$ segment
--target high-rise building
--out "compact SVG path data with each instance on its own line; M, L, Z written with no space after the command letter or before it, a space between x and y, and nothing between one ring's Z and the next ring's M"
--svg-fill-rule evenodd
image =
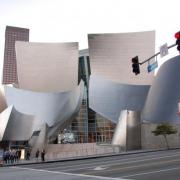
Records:
M5 84L14 84L12 83L18 84L17 71L16 59L15 46L15 42L18 41L29 41L29 29L16 27L8 26L6 26L5 39L4 59L3 72L3 78L2 83Z

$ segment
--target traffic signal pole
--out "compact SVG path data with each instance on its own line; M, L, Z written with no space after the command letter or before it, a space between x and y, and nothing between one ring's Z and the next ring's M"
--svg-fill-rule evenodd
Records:
M133 73L135 73L135 75L140 74L140 65L142 65L147 62L148 62L152 59L156 57L160 54L162 53L160 52L159 52L155 54L142 62L139 62L138 57L138 56L135 57L131 60L133 64L132 63ZM177 50L178 50L180 54L180 31L176 33L175 32L176 43L173 44L165 48L169 49L175 46L177 46ZM149 70L149 65L148 68L148 72L149 72L152 70L150 68L150 71Z
M149 61L160 54L160 52L157 53L150 57L146 60L142 61L144 62L139 62L139 65L141 65ZM177 45L176 43L174 44L173 44L167 47L169 49Z

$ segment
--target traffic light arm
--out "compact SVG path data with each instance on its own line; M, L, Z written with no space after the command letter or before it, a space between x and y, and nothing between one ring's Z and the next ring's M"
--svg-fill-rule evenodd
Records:
M139 62L139 65L141 65L147 62L153 58L159 55L161 53L159 52L155 54L146 60L142 61L144 62ZM167 47L169 49L177 45L176 43L174 44L173 44Z

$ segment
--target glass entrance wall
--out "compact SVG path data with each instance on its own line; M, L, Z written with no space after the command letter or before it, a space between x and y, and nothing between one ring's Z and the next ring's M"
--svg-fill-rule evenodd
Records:
M87 103L87 91L85 87L84 94L84 95L81 107L79 112L75 119L74 119L67 129L71 131L71 133L73 133L75 137L75 143L87 143L88 141L88 113L87 106L88 108Z
M89 108L89 98L88 100L89 94L88 90L89 88L89 77L91 73L91 71L89 57L87 54L82 55L84 56L80 56L79 61L79 69L78 82L80 83L81 80L83 80L85 85L84 92L84 94L82 104L79 112L75 119L68 125L66 127L67 130L74 134L75 138L75 143L92 143L96 142L101 143L109 143L111 142L114 131L116 124L115 124Z
M113 123L102 116L96 113L90 109L88 109L88 116L89 114L88 120L86 114L87 112L85 106L85 100L83 100L83 103L79 113L78 114L78 115L67 128L70 132L74 134L75 138L75 143L96 143L94 142L101 143L111 143L115 128L116 124L114 123Z
M89 112L89 139L88 137L89 142L109 143L111 143L111 142L115 128L116 124L110 121L97 113L90 109L89 108L88 114Z
M100 142L111 143L114 132L116 125L116 124L99 115L100 114L96 114L96 131L97 135L96 142Z

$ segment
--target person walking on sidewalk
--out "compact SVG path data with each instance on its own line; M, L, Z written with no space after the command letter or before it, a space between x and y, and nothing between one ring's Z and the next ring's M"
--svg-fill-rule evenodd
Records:
M30 160L30 150L28 149L26 153L26 160Z
M35 156L37 161L38 161L39 153L39 149L37 149Z
M44 148L41 152L41 160L44 161L45 161L45 152Z

